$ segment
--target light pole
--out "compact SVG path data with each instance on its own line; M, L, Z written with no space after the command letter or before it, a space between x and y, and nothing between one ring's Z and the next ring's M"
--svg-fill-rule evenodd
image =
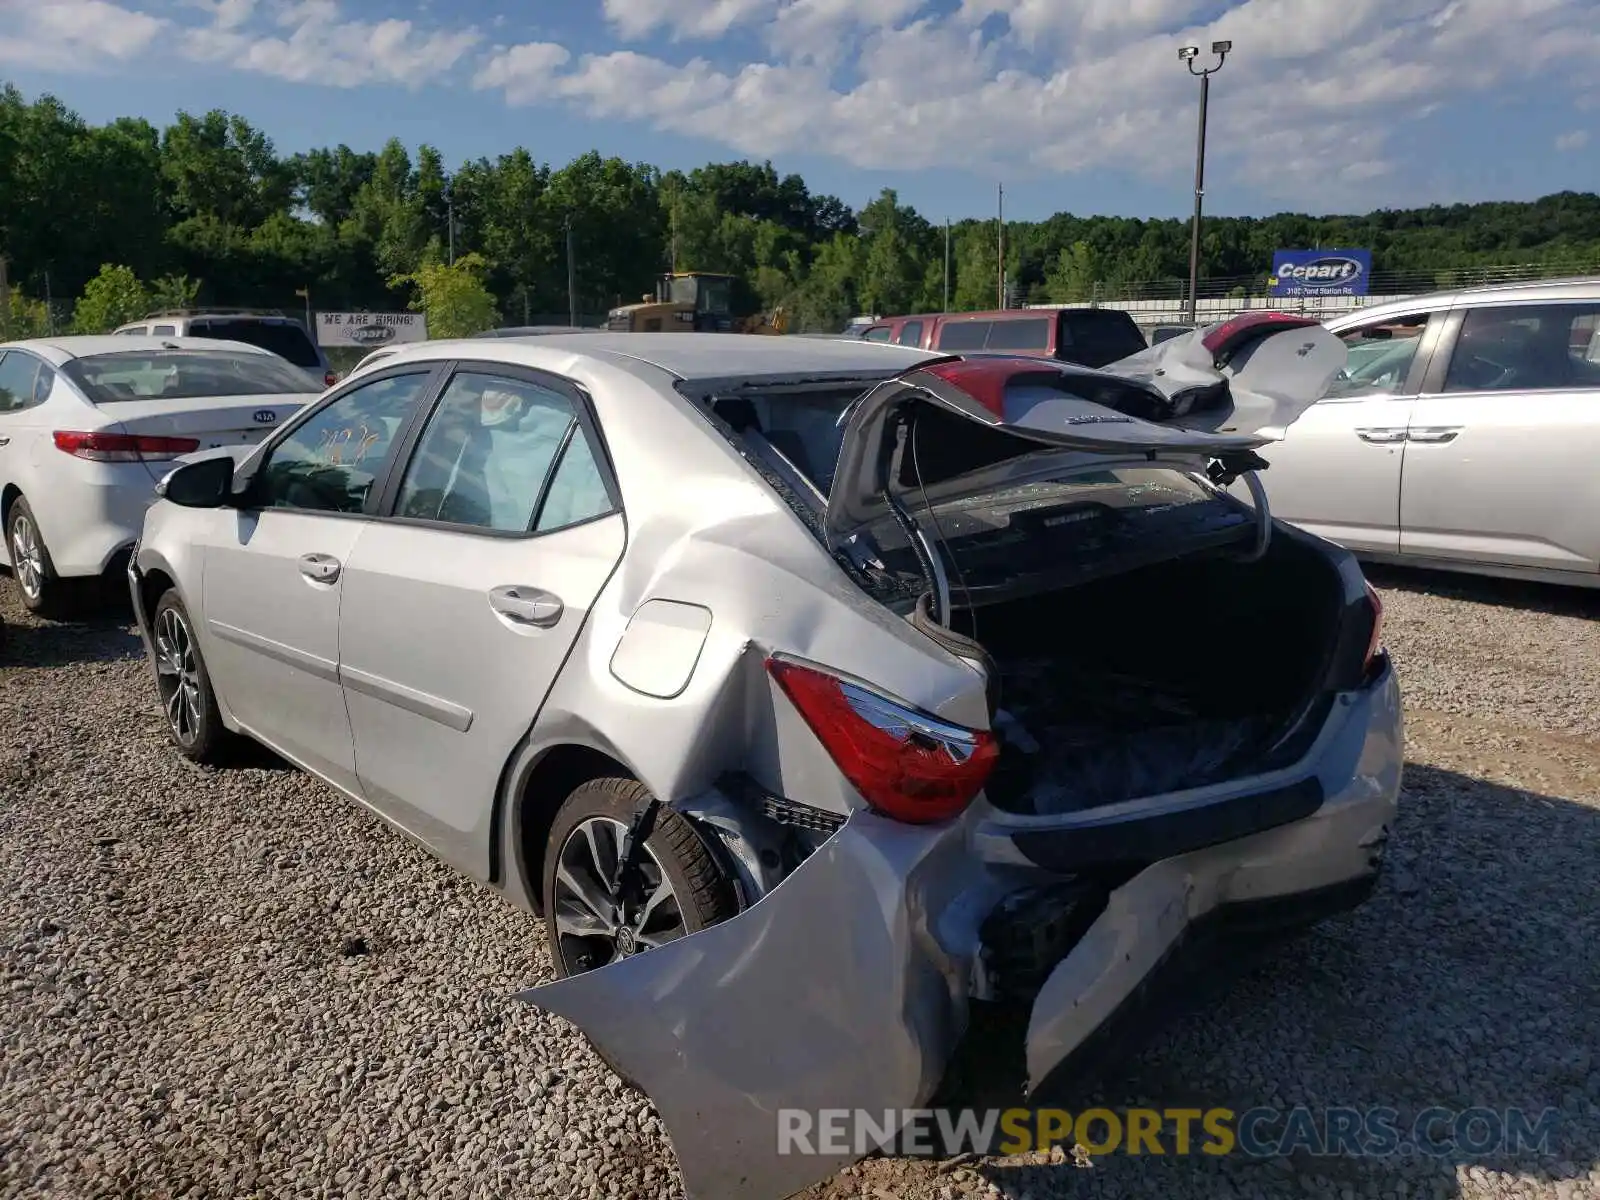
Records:
M1198 47L1188 46L1179 49L1179 56L1191 73L1201 80L1196 159L1194 212L1192 221L1189 271L1188 320L1192 325L1197 322L1196 311L1200 245L1200 232L1204 187L1204 166L1209 80L1211 74L1221 69L1232 46L1231 41L1213 41L1210 51L1218 57L1216 66L1196 69L1196 61L1200 52Z

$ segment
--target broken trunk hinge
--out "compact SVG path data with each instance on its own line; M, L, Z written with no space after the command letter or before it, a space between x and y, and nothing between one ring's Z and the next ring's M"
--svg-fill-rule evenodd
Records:
M640 866L646 842L651 835L662 802L652 796L635 814L625 833L618 857L616 876L612 881L613 892L626 912L633 905L643 900Z

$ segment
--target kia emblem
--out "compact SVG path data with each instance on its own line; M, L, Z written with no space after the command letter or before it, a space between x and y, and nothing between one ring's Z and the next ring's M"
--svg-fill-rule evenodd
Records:
M253 416L253 420L258 424L270 424L274 423L276 419L276 415L274 411L269 409L256 410Z

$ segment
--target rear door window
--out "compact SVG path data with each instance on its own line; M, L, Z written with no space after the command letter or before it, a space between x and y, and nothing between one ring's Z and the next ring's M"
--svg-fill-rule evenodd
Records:
M897 344L911 346L920 346L923 332L923 323L919 321L909 321L904 324L895 340Z
M609 512L612 506L573 402L563 394L525 380L468 372L455 375L431 417L403 478L395 515L504 533L544 532Z
M1444 382L1444 391L1541 391L1600 387L1600 365L1591 360L1590 353L1600 302L1473 308L1465 314Z
M302 368L320 370L322 364L317 350L306 333L298 325L288 322L211 319L192 323L190 331L192 336L215 339L237 341L263 348Z
M19 411L35 403L36 386L42 363L28 354L14 350L0 353L0 413Z
M985 348L993 350L1024 351L1041 351L1049 349L1050 322L1047 316L1033 319L1014 319L998 320L993 323Z
M945 350L978 350L983 349L990 333L992 322L986 321L957 321L945 323L940 327L938 337L938 348Z

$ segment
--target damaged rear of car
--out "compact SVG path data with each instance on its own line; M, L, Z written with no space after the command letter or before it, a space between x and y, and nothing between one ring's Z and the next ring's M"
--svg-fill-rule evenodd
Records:
M678 386L815 537L817 570L843 576L837 611L790 612L774 597L769 628L751 630L741 695L747 736L773 747L702 795L668 801L717 840L744 902L722 922L522 994L529 1003L575 1022L619 1072L650 1095L670 1130L690 1196L778 1198L825 1177L855 1157L781 1153L781 1110L862 1109L876 1117L923 1106L939 1087L979 1000L1031 1005L1025 1048L1030 1096L1067 1083L1154 992L1159 974L1190 961L1220 929L1306 923L1359 903L1375 884L1394 814L1402 761L1399 692L1381 642L1381 606L1348 553L1272 519L1253 473L1265 465L1256 454L1324 392L1345 358L1338 339L1300 319L1256 314L1165 342L1103 371L1012 357L930 358L870 382L804 376L684 380ZM773 854L758 830L775 822L789 831L795 853ZM1237 478L1251 485L1252 506L1227 494Z

